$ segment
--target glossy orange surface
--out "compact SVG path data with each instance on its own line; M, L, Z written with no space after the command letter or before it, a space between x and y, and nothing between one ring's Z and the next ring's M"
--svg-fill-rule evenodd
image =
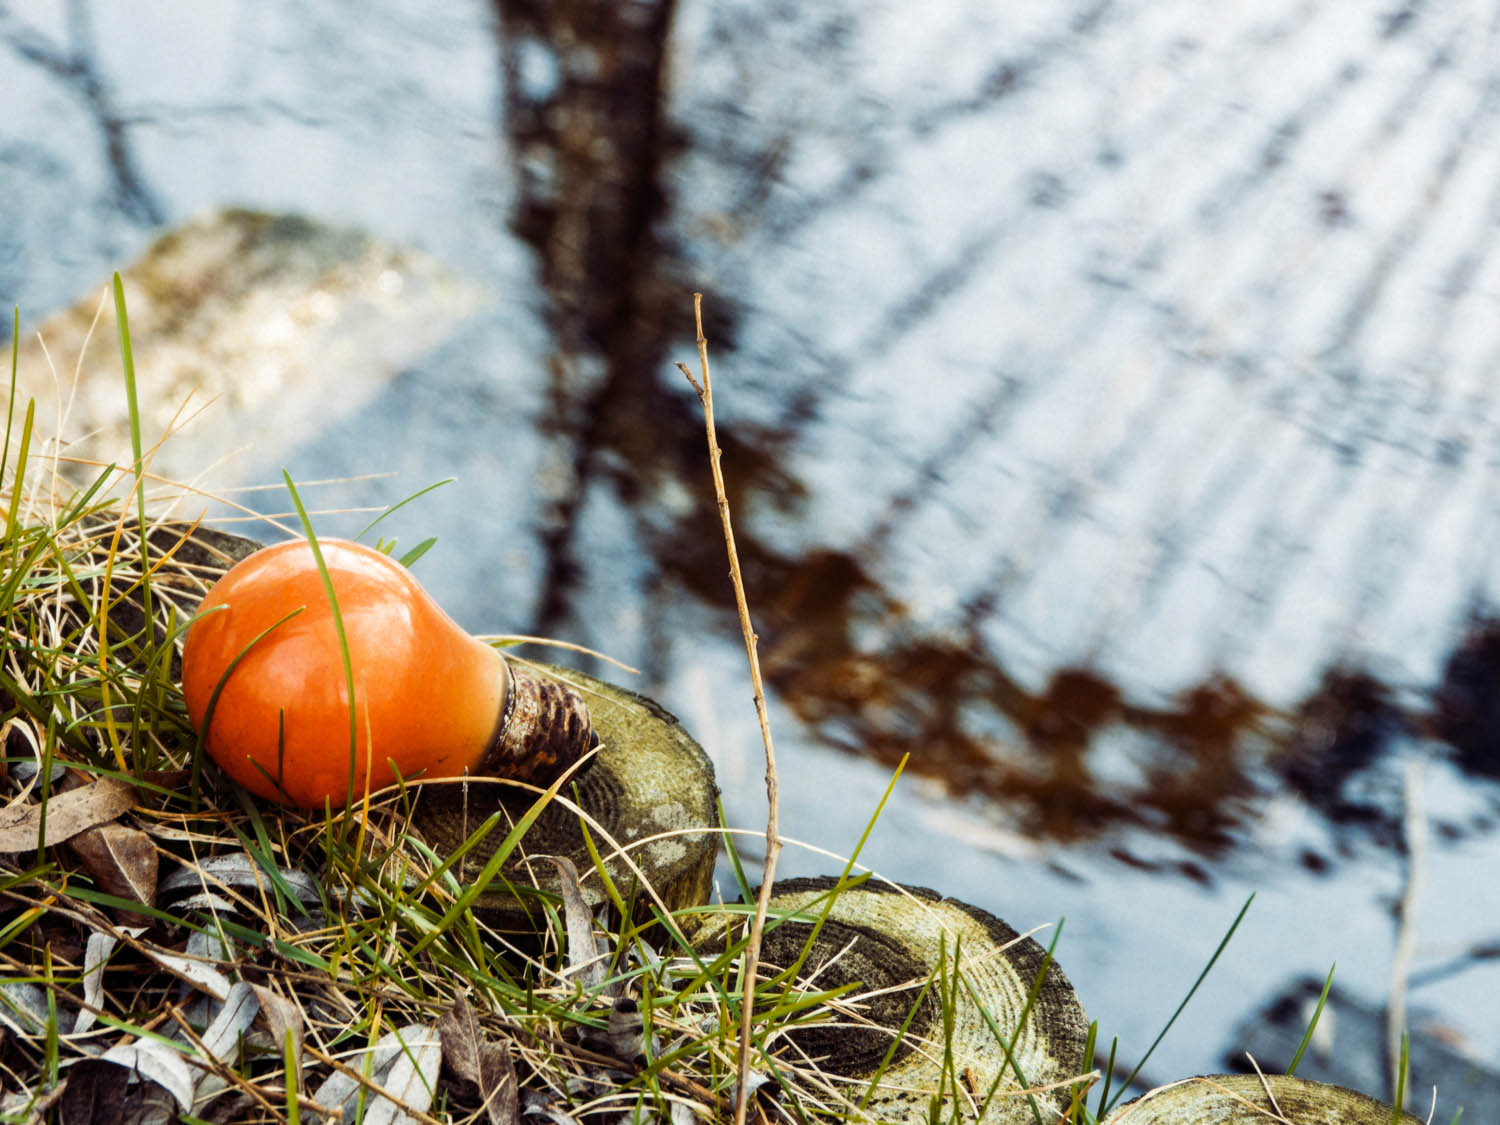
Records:
M356 740L351 760L350 699L334 616L310 545L301 539L267 547L238 563L209 592L185 640L182 668L184 694L193 724L201 731L216 687L224 679L205 740L209 754L235 780L260 796L302 806L343 805L351 789L355 798L404 778L459 775L477 763L494 733L505 693L506 668L498 652L467 634L437 605L405 567L376 550L344 540L319 540L343 617L353 669Z

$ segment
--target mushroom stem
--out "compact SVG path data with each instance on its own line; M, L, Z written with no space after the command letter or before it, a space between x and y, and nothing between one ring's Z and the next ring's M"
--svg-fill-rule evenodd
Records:
M506 670L507 688L496 732L477 769L481 775L509 777L539 785L548 785L598 743L583 696L560 681L514 663L502 656Z

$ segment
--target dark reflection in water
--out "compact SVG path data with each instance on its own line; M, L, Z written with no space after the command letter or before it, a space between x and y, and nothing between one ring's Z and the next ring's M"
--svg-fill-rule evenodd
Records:
M563 3L496 0L506 116L519 195L511 226L535 251L555 350L549 359L550 401L541 425L568 477L540 518L539 537L547 560L532 627L541 634L556 634L570 621L581 570L573 537L590 484L609 480L624 503L640 508L665 474L680 477L699 462L698 424L681 395L671 393L657 378L671 341L680 338L681 296L689 286L679 250L663 232L670 201L662 171L682 147L666 120L664 88L674 1L569 0ZM727 301L714 298L711 330L722 343L732 338ZM742 487L756 472L738 460ZM745 452L732 441L729 456Z
M779 546L767 516L804 528L812 521L790 454L857 359L833 359L781 389L769 423L737 419L719 433L766 678L785 707L824 743L890 765L910 753L914 767L954 790L1006 804L1028 833L1062 841L1096 838L1125 827L1167 834L1206 858L1227 853L1270 795L1290 789L1344 836L1399 848L1400 801L1381 767L1399 739L1441 738L1462 768L1479 777L1500 777L1500 623L1477 618L1451 656L1433 700L1412 702L1358 667L1329 668L1313 693L1289 708L1270 708L1229 677L1211 675L1170 701L1147 706L1087 664L1056 668L1041 685L1024 683L987 638L1015 576L997 559L999 578L981 579L940 631L925 625L881 577L888 561L973 451L1010 439L1013 412L1035 388L1001 370L945 435L927 445L854 546ZM603 489L625 509L645 558L647 683L662 684L675 667L656 608L687 599L718 609L732 631L732 600L707 476L699 405L670 362L691 352L686 294L700 284L673 189L690 141L668 111L668 58L677 0L494 0L511 177L517 188L510 225L533 251L552 347L541 427L553 478L539 499L536 532L543 559L529 631L591 640L584 604L590 579L601 565L580 542L584 504ZM90 103L106 140L118 209L145 222L158 213L100 83L87 4L68 5L68 47L19 31L11 43L23 59L56 75ZM808 208L833 208L864 190L878 169L861 158L821 196L771 208L788 140L726 135L719 159L739 176L731 217L788 238ZM907 297L892 305L859 355L879 355L934 310L978 267L989 244L979 237L912 283ZM708 292L708 332L718 355L734 351L738 326L733 294ZM1051 530L1074 527L1087 514L1082 484L1057 479L1050 504ZM958 116L1014 94L1017 71L1000 66L978 100L949 107ZM1031 205L1052 208L1066 201L1067 185L1040 173L1031 179ZM459 413L496 418L502 411L479 392ZM1323 872L1333 860L1307 852L1303 864ZM666 492L687 482L687 499L666 502ZM842 38L831 25L825 48L836 55ZM1122 862L1146 862L1118 847ZM1204 877L1190 860L1183 873Z
M1449 741L1466 770L1498 775L1500 624L1479 622L1452 658L1432 716L1407 714L1381 682L1357 668L1330 668L1315 691L1289 711L1269 708L1227 677L1210 677L1163 706L1133 704L1111 680L1086 667L1062 668L1037 692L1020 684L987 648L979 626L997 610L996 593L980 593L965 606L958 625L935 637L910 626L905 606L873 576L872 566L934 476L921 466L856 554L822 547L791 555L775 549L742 514L765 504L795 520L803 488L783 468L791 432L820 392L808 386L775 429L740 423L720 433L748 593L760 632L763 671L784 705L826 743L891 765L910 752L913 765L959 792L992 798L1014 809L1026 831L1063 841L1094 837L1127 825L1165 832L1204 857L1225 854L1272 787L1289 787L1338 829L1398 848L1399 807L1391 787L1362 784L1398 737L1434 734ZM543 511L538 531L547 559L531 629L550 635L586 635L579 608L587 567L574 538L589 490L604 483L629 511L655 570L646 581L660 599L686 592L729 615L732 607L713 500L703 488L669 516L657 493L664 482L705 478L701 420L687 388L665 378L672 349L684 343L685 298L694 277L668 230L673 202L665 172L684 147L665 114L666 59L674 2L496 0L510 148L520 189L512 227L535 250L553 339L548 413L541 423L568 478ZM935 456L957 456L1018 391L1002 378L995 400ZM1098 761L1103 738L1131 738L1141 754L1124 781ZM720 353L735 346L730 298L709 294L710 336ZM775 178L776 151L742 162L765 184ZM1307 851L1301 861L1312 871L1328 871L1330 859ZM1188 860L1175 869L1207 882L1204 868ZM1122 862L1143 862L1117 847Z
M924 5L917 20L902 8L639 0L488 0L487 10L395 0L341 12L315 5L249 5L217 49L207 21L188 21L172 66L173 21L67 0L54 31L0 4L17 139L0 147L13 221L0 241L0 286L38 312L134 254L158 219L231 202L359 225L503 280L496 309L420 366L365 345L398 379L316 439L316 477L409 465L481 481L439 529L451 545L496 506L500 531L464 553L473 600L455 611L644 658L643 689L697 705L696 646L721 658L736 630L696 402L670 361L692 357L688 293L707 289L708 332L727 385L721 438L764 663L780 708L828 745L888 764L902 756L975 803L914 801L900 814L914 829L880 860L1020 921L1077 910L1096 943L1069 957L1094 979L1095 1014L1138 1044L1161 1026L1141 997L1202 967L1181 960L1196 938L1213 941L1217 904L1183 880L1283 894L1251 975L1314 971L1327 949L1382 988L1386 895L1399 868L1402 759L1449 754L1477 783L1463 792L1443 768L1429 815L1437 842L1494 831L1500 738L1500 621L1476 618L1453 648L1432 627L1499 600L1491 482L1500 438L1491 291L1495 254L1493 46L1464 5L1412 5L1411 34L1361 40L1369 13L1297 2L1161 13L1152 4ZM1429 851L1430 879L1457 973L1496 947L1471 899L1489 843ZM1092 846L1034 851L1068 870L992 861L1008 835L983 822L1000 806L1031 836ZM1440 1004L1492 1048L1496 1031L1462 981ZM549 337L546 392L538 409L533 314L540 303ZM527 277L495 220L501 209L530 254ZM1167 1073L1203 1071L1201 1031ZM831 808L823 835L845 844L850 810ZM323 388L362 384L315 369ZM506 110L489 115L497 75Z
M1436 700L1435 733L1455 748L1459 762L1466 771L1489 778L1500 777L1500 689L1500 618L1477 618L1462 642L1449 658Z
M1401 829L1395 811L1353 791L1358 777L1372 768L1394 737L1415 733L1419 722L1397 708L1387 687L1366 673L1333 669L1325 674L1320 689L1298 707L1292 733L1278 749L1273 760L1280 776L1297 793L1336 826L1366 830L1382 843L1397 847Z

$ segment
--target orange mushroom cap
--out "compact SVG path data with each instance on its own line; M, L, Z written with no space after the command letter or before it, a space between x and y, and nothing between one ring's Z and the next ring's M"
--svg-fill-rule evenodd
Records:
M350 791L357 797L405 778L455 776L478 767L499 733L510 673L499 652L466 633L437 605L405 567L382 553L351 541L319 540L340 609L353 672L356 743L351 772L350 701L340 641L326 590L310 543L297 539L261 549L235 565L207 594L183 644L182 679L189 717L204 736L207 751L227 774L257 795L306 807L343 804Z

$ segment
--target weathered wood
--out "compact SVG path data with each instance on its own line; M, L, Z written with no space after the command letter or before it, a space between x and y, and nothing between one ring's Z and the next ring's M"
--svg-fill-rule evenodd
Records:
M162 478L223 486L245 479L252 464L265 466L373 397L396 373L443 339L455 323L478 307L482 293L421 252L391 246L361 231L294 215L226 209L200 215L160 235L123 273L148 470ZM39 432L63 444L63 470L74 482L91 480L106 463L128 464L131 446L112 303L101 302L102 286L23 333L17 367L17 401L36 400ZM253 448L255 452L229 468L220 463ZM188 421L214 399L208 417Z
M1385 1065L1386 1014L1382 1004L1373 1003L1335 982L1329 993L1315 1034L1297 1069L1307 1079L1363 1090L1380 1090L1390 1080ZM1246 1056L1253 1057L1263 1070L1283 1071L1295 1056L1322 989L1323 979L1309 976L1288 983L1242 1020L1231 1037L1232 1049L1224 1053L1223 1066L1233 1070L1247 1070ZM1447 1121L1458 1106L1466 1106L1468 1115L1485 1105L1500 1105L1500 1073L1478 1052L1460 1052L1438 1035L1417 1028L1410 1038L1408 1090L1426 1092L1436 1087L1442 1100L1435 1120ZM1424 975L1428 981L1442 972L1428 965ZM1455 958L1446 968L1464 964L1467 958Z
M1283 1075L1216 1075L1194 1077L1156 1089L1120 1108L1110 1119L1111 1125L1263 1125L1286 1122L1302 1125L1393 1125L1393 1108L1365 1095L1344 1088ZM1421 1119L1404 1112L1399 1119L1400 1125L1421 1125Z
M611 881L625 901L637 901L636 917L648 917L654 900L640 883L642 874L662 905L672 909L708 902L717 847L716 785L711 761L675 717L652 700L571 669L541 663L540 668L582 692L602 746L566 793L587 816L587 827ZM536 858L565 855L580 873L584 899L592 908L606 903L607 894L590 855L578 812L556 799L545 808L501 870L501 879L478 902L493 927L516 932L536 932L538 917L532 897L502 890L503 881L557 893L559 877L554 865ZM536 792L491 779L422 784L414 810L412 823L440 855L452 854L497 810L506 813L498 825L463 856L457 871L461 883L474 879L536 797Z
M857 982L835 1018L807 1023L787 1033L781 1052L788 1060L815 1060L818 1070L835 1077L842 1096L857 1103L878 1074L880 1083L864 1108L871 1118L884 1122L928 1122L931 1095L941 1092L946 1104L940 1116L944 1121L958 1108L963 1119L995 1123L1034 1122L1032 1100L1021 1091L1057 1085L1033 1094L1043 1121L1068 1108L1074 1079L1086 1072L1087 1015L1062 970L1052 962L1023 1023L1029 993L1044 969L1043 947L981 909L921 887L900 887L872 882L838 893L797 979L801 988L818 992ZM781 921L768 928L762 954L762 981L797 962L814 930L812 922ZM813 918L820 916L834 878L780 881L771 900L772 920L800 911ZM742 914L713 916L693 940L704 951L724 948L726 931L737 930ZM952 1002L952 1023L945 1025L940 994L946 990ZM954 1059L959 1073L942 1080L942 1059ZM961 1107L954 1107L953 1077L964 1086ZM888 1063L885 1056L910 1014L911 1019ZM1013 1067L1006 1065L1006 1043L1014 1042ZM934 986L917 1002L930 978Z

